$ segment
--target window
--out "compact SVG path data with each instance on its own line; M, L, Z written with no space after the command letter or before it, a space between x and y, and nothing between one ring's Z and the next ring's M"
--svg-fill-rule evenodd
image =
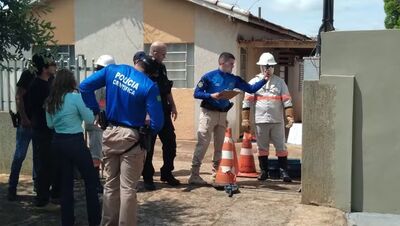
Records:
M54 56L56 61L60 63L61 63L62 60L63 66L67 66L72 65L75 63L75 50L74 45L59 45L55 46L46 46L53 51L54 49L54 52L52 52L57 54ZM36 49L35 45L33 48L33 52L35 52L35 47Z
M170 80L174 81L174 88L194 88L194 43L172 43L167 45L167 55L163 62L165 65L167 70L168 76ZM145 52L149 53L150 44L145 44Z

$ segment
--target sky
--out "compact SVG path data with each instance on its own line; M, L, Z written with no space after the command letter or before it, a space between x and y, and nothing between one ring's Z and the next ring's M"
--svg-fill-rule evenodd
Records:
M246 10L250 9L251 13L256 16L258 15L258 7L262 7L262 17L270 22L274 23L311 37L318 35L318 30L322 23L323 4L323 0L223 0L222 2L233 4L237 4L241 8ZM384 22L385 16L383 0L334 0L334 26L337 31L357 30L379 30L384 29Z

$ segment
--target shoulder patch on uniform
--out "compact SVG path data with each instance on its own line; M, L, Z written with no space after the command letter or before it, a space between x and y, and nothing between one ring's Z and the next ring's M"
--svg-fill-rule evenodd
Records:
M161 102L161 98L158 94L157 99L157 101Z
M197 86L200 88L204 87L203 86L203 83L204 82L200 81Z

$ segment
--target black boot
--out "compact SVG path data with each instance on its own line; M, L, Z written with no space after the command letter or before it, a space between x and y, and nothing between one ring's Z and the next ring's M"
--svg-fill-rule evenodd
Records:
M15 201L17 200L17 196L16 189L13 189L9 188L8 191L7 197L8 201Z
M174 177L171 172L167 173L161 173L161 175L160 180L167 183L168 184L172 186L179 186L181 184L179 180Z
M268 156L260 156L258 157L259 161L259 165L261 170L260 174L257 179L261 181L264 181L268 179Z
M285 182L292 182L292 180L289 175L287 171L288 162L287 161L287 157L278 157L278 162L280 170L280 175L281 179Z

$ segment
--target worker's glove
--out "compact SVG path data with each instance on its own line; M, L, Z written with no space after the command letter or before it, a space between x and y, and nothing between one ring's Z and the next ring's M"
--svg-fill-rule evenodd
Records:
M244 132L250 132L251 127L250 126L250 121L248 120L242 120L242 121L241 125Z
M286 126L284 127L288 128L291 128L294 122L294 120L292 116L286 116L287 122Z
M250 110L248 109L243 109L242 112L242 123L241 123L243 131L246 132L250 132L250 122L249 118Z
M293 112L293 108L290 107L285 109L285 114L287 122L286 126L284 127L289 128L291 128L294 122Z

